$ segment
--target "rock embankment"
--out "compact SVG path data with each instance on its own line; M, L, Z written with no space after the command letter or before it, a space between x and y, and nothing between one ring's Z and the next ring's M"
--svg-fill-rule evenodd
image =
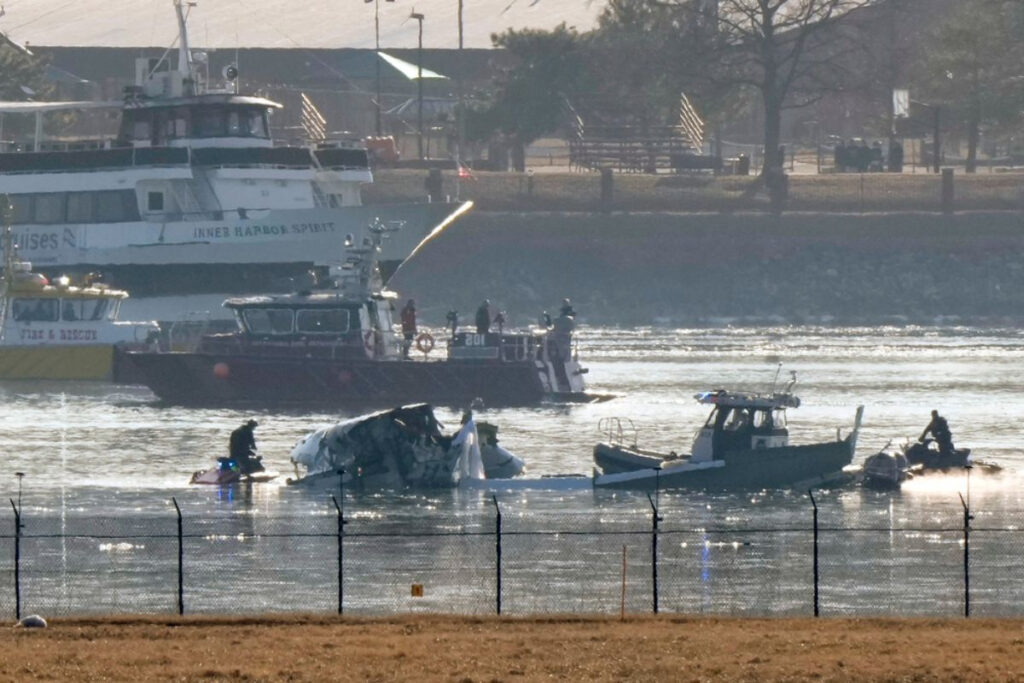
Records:
M563 297L571 297L583 320L593 324L717 324L726 321L859 324L952 322L1002 324L1024 323L1024 216L1016 212L983 212L948 215L920 213L852 214L790 214L779 217L760 214L544 214L472 213L430 244L400 270L391 286L418 300L426 324L442 324L445 312L454 307L466 321L485 296L507 313L514 324L531 323L542 310L555 310Z

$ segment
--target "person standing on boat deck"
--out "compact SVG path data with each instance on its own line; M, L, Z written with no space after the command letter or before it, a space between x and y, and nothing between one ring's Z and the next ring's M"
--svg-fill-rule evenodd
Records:
M417 329L415 302L410 298L400 314L402 331L404 339L403 348L403 358L408 359L411 346L415 337Z
M477 334L485 334L489 332L491 321L490 304L489 300L484 300L476 312L475 321Z
M264 470L260 457L253 457L257 448L253 429L258 426L257 421L250 419L231 433L229 441L230 458L237 463L242 473L247 474Z
M950 454L954 452L954 448L951 437L951 433L946 420L938 414L937 410L931 410L931 420L917 441L923 441L929 433L931 433L939 447L940 454Z
M571 358L572 335L575 328L575 313L568 299L565 299L559 315L553 322L552 333L553 343L554 369L561 389L569 390L569 379L566 372L565 365Z
M446 315L446 320L450 329L451 336L453 340L457 332L458 324L458 312L454 309L448 311Z

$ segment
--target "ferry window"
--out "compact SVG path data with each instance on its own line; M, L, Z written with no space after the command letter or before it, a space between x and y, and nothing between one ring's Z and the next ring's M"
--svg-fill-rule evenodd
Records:
M11 220L13 224L22 224L31 223L32 211L32 195L9 195L13 210Z
M68 193L67 200L67 220L71 223L87 223L93 221L93 207L92 194L83 192Z
M218 109L207 109L200 112L197 123L197 137L220 137L225 135L225 111Z
M132 132L132 136L133 140L141 141L150 140L151 136L151 129L150 122L147 120L138 119L134 121Z
M238 112L231 112L228 116L227 130L228 135L237 137L244 134Z
M249 116L249 135L256 137L264 138L268 137L266 129L264 112L252 112Z
M153 212L160 212L164 211L164 192L155 191L157 192L150 191L148 195L147 203L148 211Z
M301 333L324 334L330 333L335 334L349 332L349 316L347 310L331 309L309 309L297 311L296 322L297 331Z
M141 220L133 191L129 190L118 191L102 191L94 193L95 207L94 222L124 222Z
M44 224L65 223L65 193L40 193L35 195L34 208L34 223Z
M294 314L288 309L250 309L243 312L245 323L249 331L256 334L290 334L293 330L292 319Z
M52 322L58 320L58 299L15 299L12 303L12 316L16 321L27 322L35 321Z

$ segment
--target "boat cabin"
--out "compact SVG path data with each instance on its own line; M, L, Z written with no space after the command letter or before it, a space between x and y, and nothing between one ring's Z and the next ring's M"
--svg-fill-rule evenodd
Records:
M200 342L199 351L240 353L257 355L270 351L287 355L294 353L305 357L391 359L400 358L400 348L393 332L392 312L396 296L393 292L382 291L360 300L352 299L332 290L286 295L264 296L229 299L223 305L234 313L238 330L230 333L205 335Z
M709 417L694 439L691 458L694 462L721 459L723 454L729 451L767 449L788 446L788 430L786 426L786 408L799 407L799 398L787 393L758 394L718 390L695 395L697 402L714 406Z
M13 262L9 267L8 284L4 287L3 335L2 346L38 346L80 344L148 343L159 331L155 323L127 323L118 321L121 304L128 296L127 292L86 280L79 284L72 284L69 278L63 276L50 281L42 275L33 271L30 262Z

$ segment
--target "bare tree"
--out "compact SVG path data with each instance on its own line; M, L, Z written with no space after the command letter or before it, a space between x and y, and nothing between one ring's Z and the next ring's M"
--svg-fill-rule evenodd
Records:
M717 82L755 89L759 93L763 111L764 164L761 176L768 182L781 175L784 154L780 148L782 112L785 108L809 105L831 90L836 89L844 77L845 56L857 49L856 31L846 20L856 11L877 0L677 0L676 5L698 15L693 19L705 27L707 74Z

